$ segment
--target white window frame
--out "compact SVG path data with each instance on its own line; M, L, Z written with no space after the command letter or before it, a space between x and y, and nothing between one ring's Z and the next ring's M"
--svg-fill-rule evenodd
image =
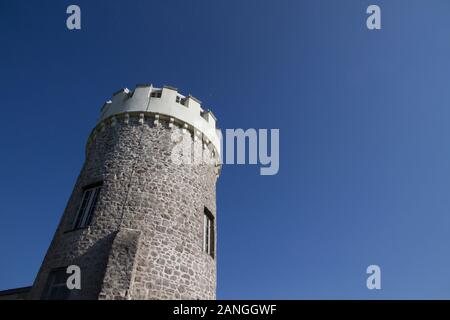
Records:
M82 199L73 225L73 229L81 229L87 227L90 223L92 219L93 213L94 213L99 194L102 186L101 184L93 187L85 188L83 194Z

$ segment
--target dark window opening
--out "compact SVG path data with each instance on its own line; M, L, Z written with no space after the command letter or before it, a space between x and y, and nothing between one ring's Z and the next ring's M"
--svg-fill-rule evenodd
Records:
M205 207L204 209L203 222L203 251L208 254L213 258L215 257L215 234L214 221L214 217L210 211Z
M67 287L67 279L69 275L66 272L66 268L58 268L53 270L49 273L45 289L42 296L42 299L47 300L67 300L70 295L70 291Z
M78 229L87 227L91 222L95 209L101 188L102 187L101 183L96 184L96 185L84 188L84 191L80 207L75 220L73 227L73 229Z
M161 98L161 91L155 91L153 92L152 92L150 96L153 97L157 98Z

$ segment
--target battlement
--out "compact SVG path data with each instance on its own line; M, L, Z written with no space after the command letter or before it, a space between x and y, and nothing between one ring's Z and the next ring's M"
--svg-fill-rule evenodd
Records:
M168 117L171 121L181 122L186 129L191 129L191 131L198 135L202 134L204 140L213 144L218 153L220 150L220 135L216 126L216 118L211 111L202 109L201 105L201 101L190 95L186 96L179 93L177 89L169 86L165 86L161 88L156 88L151 85L144 84L137 85L133 92L126 88L124 88L113 94L112 99L106 102L101 109L101 114L97 124L99 124L109 118L120 114L140 112L146 114L151 113L158 117L161 115Z

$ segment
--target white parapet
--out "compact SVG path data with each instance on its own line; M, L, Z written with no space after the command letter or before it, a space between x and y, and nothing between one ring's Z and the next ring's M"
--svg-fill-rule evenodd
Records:
M219 131L216 127L216 119L212 112L203 110L200 101L190 95L186 96L179 93L176 88L165 86L162 88L155 88L151 85L138 85L133 92L125 88L115 93L110 101L106 102L101 110L101 115L97 123L98 124L104 120L120 114L137 113L150 113L156 115L162 115L168 118L171 124L175 120L183 124L183 128L189 128L194 134L198 131L202 134L205 141L210 141L218 153L220 152L220 136Z

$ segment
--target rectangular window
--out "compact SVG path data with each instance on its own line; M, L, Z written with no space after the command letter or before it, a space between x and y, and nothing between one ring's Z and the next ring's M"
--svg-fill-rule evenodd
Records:
M74 224L73 228L76 229L84 228L90 224L95 208L101 188L101 184L97 184L96 186L85 188L84 191L80 207L76 218Z
M210 255L213 259L214 258L215 240L214 242L215 236L214 221L214 217L210 211L205 207L204 209L203 222L203 251Z
M161 91L155 91L153 92L152 92L150 96L153 97L157 98L161 98L161 93L162 95Z
M70 294L70 290L68 289L66 284L68 276L69 276L66 272L66 268L59 268L51 271L49 274L44 292L43 291L42 299L47 300L64 300L68 299Z

